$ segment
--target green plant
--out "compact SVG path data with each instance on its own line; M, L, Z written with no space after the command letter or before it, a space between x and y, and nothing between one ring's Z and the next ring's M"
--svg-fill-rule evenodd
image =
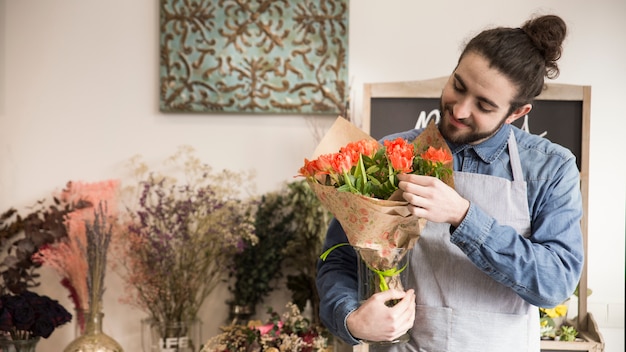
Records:
M578 331L572 326L562 325L558 335L560 341L575 341L576 338L578 334Z
M318 313L319 309L319 296L316 285L317 261L321 253L325 236L332 214L323 207L305 180L288 183L288 190L289 208L292 213L290 229L292 233L291 239L285 249L287 257L285 261L291 268L295 268L296 274L287 276L287 288L292 292L292 301L302 311L309 301L313 313L312 324L316 325L321 324Z
M257 241L252 241L244 238L242 251L234 255L232 271L228 274L231 281L229 288L233 298L227 302L232 306L246 306L254 310L255 306L263 300L276 287L271 283L282 276L281 267L285 254L283 250L291 235L288 226L292 216L287 207L288 201L284 191L275 191L264 195L258 200L254 224Z
M575 291L574 290L574 295L577 297L579 297L579 285L577 285ZM593 292L591 288L587 288L587 297L589 297L592 293Z
M61 198L53 197L51 205L45 200L39 200L33 206L29 207L26 215L21 215L17 209L11 208L0 215L0 246L2 250L0 266L0 274L2 281L0 285L0 294L11 293L16 294L39 285L37 269L43 264L33 260L33 255L41 248L67 237L67 229L65 224L66 216L73 211L91 206L88 202L81 200L74 202ZM71 186L69 182L64 192Z

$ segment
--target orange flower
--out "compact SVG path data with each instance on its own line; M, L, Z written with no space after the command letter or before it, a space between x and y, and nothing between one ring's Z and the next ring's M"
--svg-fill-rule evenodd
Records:
M349 155L342 153L337 153L332 155L332 170L337 173L342 174L345 172L349 172L356 162L358 162L358 154L356 161Z
M394 169L400 172L409 173L412 171L412 167L414 155L414 145L401 138L398 138L392 141L383 141L386 148L386 153Z
M433 162L440 162L443 164L445 164L452 161L452 155L446 151L441 148L437 149L431 146L425 152L420 155L425 160Z
M316 159L316 163L315 167L317 168L316 173L327 174L332 173L334 170L334 154L324 154L326 155L322 155Z
M407 141L401 137L394 140L386 140L382 146L376 140L366 139L351 142L340 148L339 152L330 154L324 154L312 161L305 159L305 165L299 169L299 176L307 177L311 181L333 186L339 190L381 199L386 199L398 189L397 173L410 173L433 176L441 179L446 172L450 171L450 167L444 164L452 160L450 153L444 150L431 147L425 152L420 155L415 143Z
M353 142L349 143L345 146L340 149L340 153L344 153L350 155L352 161L355 165L357 163L360 155L364 155L370 157L374 155L379 148L378 142L374 140L364 140L366 139Z
M311 161L305 158L304 161L304 166L299 169L299 174L307 177L311 177L315 175L318 171L317 166L317 160L313 160Z

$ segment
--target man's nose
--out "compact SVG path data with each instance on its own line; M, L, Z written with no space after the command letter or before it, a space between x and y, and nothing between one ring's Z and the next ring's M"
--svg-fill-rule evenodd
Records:
M471 104L470 99L466 98L464 98L455 103L453 107L453 113L455 118L458 119L464 119L470 117L471 113Z

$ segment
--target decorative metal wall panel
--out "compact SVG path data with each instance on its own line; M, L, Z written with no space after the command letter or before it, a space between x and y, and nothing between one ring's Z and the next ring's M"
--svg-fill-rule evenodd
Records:
M273 113L300 114L345 114L348 97L348 0L160 0L160 110L166 112Z

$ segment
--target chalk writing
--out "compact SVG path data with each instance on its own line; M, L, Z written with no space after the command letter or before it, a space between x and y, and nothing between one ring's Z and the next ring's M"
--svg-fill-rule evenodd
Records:
M173 352L180 351L180 348L189 348L189 337L170 337L172 338L159 339L159 346L161 352Z

